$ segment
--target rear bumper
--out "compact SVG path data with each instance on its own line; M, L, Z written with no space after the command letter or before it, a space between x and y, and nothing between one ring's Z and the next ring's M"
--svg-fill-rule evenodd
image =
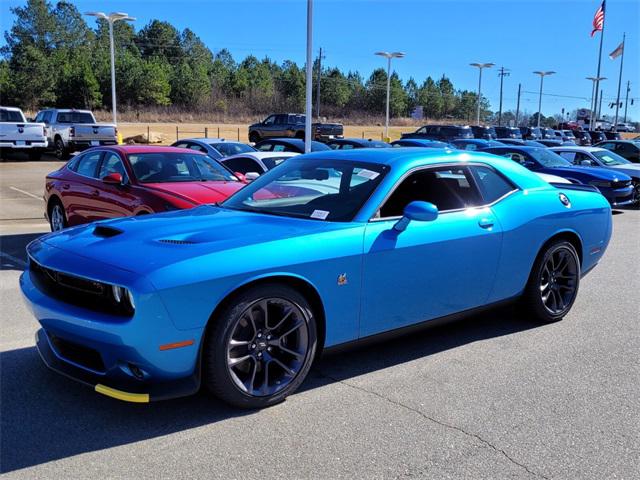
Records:
M107 140L74 140L68 142L68 146L69 150L74 151L79 151L87 149L94 146L100 146L117 145L117 139L111 139Z
M47 146L47 140L40 141L22 140L2 140L0 143L0 148L21 149L45 149Z

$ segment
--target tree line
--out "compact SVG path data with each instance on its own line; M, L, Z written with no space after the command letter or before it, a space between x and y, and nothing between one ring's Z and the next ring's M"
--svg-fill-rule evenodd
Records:
M137 32L130 23L121 21L114 24L116 84L119 109L143 110L152 107L169 107L196 112L207 112L231 115L260 115L275 111L303 111L305 96L305 68L288 59L279 64L267 57L259 59L251 54L239 62L224 48L213 53L191 29L178 30L167 21L153 20ZM106 20L98 19L95 30L91 28L74 5L64 1L53 4L44 0L28 0L24 6L12 8L15 19L11 29L5 32L6 45L0 50L0 99L3 104L15 105L31 111L48 106L100 109L109 109L111 104L109 28ZM421 107L425 118L471 120L475 118L477 96L475 92L457 89L446 76L436 79L428 77L421 83L411 78L404 82L393 72L390 81L391 89L390 112L393 117L408 117L416 107ZM385 106L387 73L383 68L375 69L366 80L358 71L344 72L334 67L324 67L320 73L321 108L323 115L348 118L353 115L379 115L384 113ZM490 114L488 100L482 98L482 116L488 118ZM318 69L317 60L314 66L314 80Z

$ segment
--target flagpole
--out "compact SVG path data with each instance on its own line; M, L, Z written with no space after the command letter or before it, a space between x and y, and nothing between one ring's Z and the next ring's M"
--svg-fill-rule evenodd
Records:
M620 102L620 97L621 83L623 67L624 53L625 48L626 32L623 35L622 49L620 69L619 75L619 79L617 93L616 108L614 126L613 131L616 132L617 130L618 119Z
M597 108L598 104L599 82L600 75L601 71L601 60L603 44L603 40L605 28L607 14L606 9L606 0L603 0L603 6L604 4L603 13L603 21L601 33L598 61L597 73L596 78L599 78L596 81L595 95L594 104ZM595 130L594 124L590 122L590 130ZM597 117L595 120L597 121Z

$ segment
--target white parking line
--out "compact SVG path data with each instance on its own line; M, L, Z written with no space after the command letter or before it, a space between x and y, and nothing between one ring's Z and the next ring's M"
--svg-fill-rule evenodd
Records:
M8 260L18 266L24 268L27 266L26 262L5 252L0 252L0 258L2 258Z
M39 200L43 200L41 199L43 198L36 195L29 192L25 191L13 186L8 187L13 190L23 194Z

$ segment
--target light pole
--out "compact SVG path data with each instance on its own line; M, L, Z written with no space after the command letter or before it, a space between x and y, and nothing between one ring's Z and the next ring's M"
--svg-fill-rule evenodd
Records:
M470 66L477 67L479 70L478 96L477 101L477 123L479 126L480 122L481 98L481 90L482 70L485 68L489 68L495 65L494 63L471 63Z
M85 15L92 16L106 20L109 26L110 51L111 73L112 106L113 123L117 124L116 101L115 67L114 39L113 36L113 25L115 22L120 20L125 21L134 21L135 17L130 17L128 14L120 12L113 12L108 15L102 12L86 12Z
M388 135L389 119L390 93L390 81L391 59L394 58L403 58L406 54L402 52L391 52L379 51L374 54L380 56L387 58L387 76L386 99L386 109L385 132L385 141L388 141L389 137Z
M312 132L312 72L313 68L312 61L313 18L313 0L307 0L307 20L306 53L305 96L306 94L305 109L305 139L304 152L307 153L311 152Z
M554 71L535 71L532 73L539 75L540 77L539 103L538 110L537 121L537 125L538 129L540 127L541 109L542 92L543 86L543 78L546 76L551 75L557 73Z
M592 81L592 92L590 108L589 126L589 130L594 130L594 111L597 109L594 105L595 96L595 92L596 86L599 82L607 79L607 77L586 77L586 79Z

